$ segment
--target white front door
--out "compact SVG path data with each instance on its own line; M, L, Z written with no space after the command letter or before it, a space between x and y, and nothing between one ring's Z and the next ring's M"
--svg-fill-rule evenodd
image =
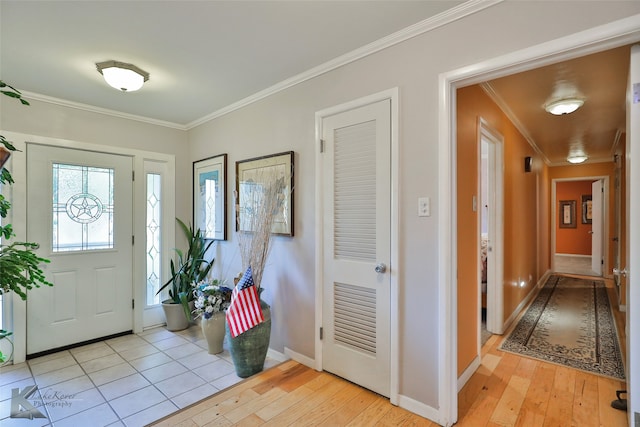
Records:
M598 276L602 276L603 250L603 189L602 180L597 180L592 183L592 227L591 264L591 268Z
M132 300L132 157L33 144L27 144L27 240L40 243L38 255L50 259L51 263L42 265L46 276L55 286L42 288L28 294L27 311L27 354L32 354L118 333L132 330L133 321Z
M323 238L323 332L322 357L324 369L385 396L390 396L390 270L396 266L390 266L391 204L391 103L389 99L324 118L322 124L322 138L324 142L324 153L321 158L323 182L324 233Z

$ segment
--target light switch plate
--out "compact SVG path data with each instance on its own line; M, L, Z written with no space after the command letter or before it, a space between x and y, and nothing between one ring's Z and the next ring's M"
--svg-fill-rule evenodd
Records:
M430 216L430 198L428 197L419 197L418 200L418 216L421 217L426 217Z

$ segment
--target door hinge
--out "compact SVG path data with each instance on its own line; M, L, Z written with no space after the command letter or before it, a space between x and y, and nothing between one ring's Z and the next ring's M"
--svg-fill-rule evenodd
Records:
M132 246L135 245L135 237L136 236L132 235Z
M320 141L320 153L324 153L324 148L325 142L322 138Z
M135 309L135 301L136 300L132 299L132 309Z
M135 171L132 170L132 181L135 181Z
M321 341L323 338L323 327L320 327L319 332L319 337Z
M601 259L601 265L604 265L604 259Z

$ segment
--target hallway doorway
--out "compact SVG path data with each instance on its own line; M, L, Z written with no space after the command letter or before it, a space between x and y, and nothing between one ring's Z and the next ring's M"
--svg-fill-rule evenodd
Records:
M589 276L602 277L610 270L608 255L609 251L608 241L610 216L609 201L609 187L610 179L606 176L584 176L576 178L552 179L551 250L551 271L558 273L576 274Z
M440 360L447 371L442 382L443 390L440 397L448 402L447 419L456 420L458 415L456 410L459 398L455 390L461 386L460 367L457 373L455 367L445 360L450 354L460 354L470 346L459 339L459 334L467 325L460 322L465 319L465 313L460 311L460 301L465 299L465 294L460 293L460 285L465 278L461 277L459 262L464 262L467 254L460 244L465 238L456 227L456 222L460 225L462 216L467 215L470 209L469 195L457 192L456 184L460 182L461 174L455 160L467 155L460 150L458 143L460 135L456 133L456 110L459 106L456 100L456 90L475 84L503 73L503 75L550 64L555 61L559 62L591 53L598 48L605 49L620 46L631 41L630 37L605 45L602 35L594 32L584 36L581 45L569 37L557 40L553 47L546 47L546 54L542 55L539 50L526 49L516 54L500 57L476 67L461 68L442 75L441 82L441 91L445 98L441 103L441 147L445 153L441 164L445 165L445 169L441 175L449 177L448 186L442 191L446 194L453 194L449 208L445 210L442 224L450 233L452 243L443 243L442 248L453 261L441 263L448 269L440 283L440 288L444 293L444 300L449 308L441 315L445 326L445 336L453 336L453 339L442 339L444 348ZM546 238L539 241L544 253L539 264L539 272L549 271L554 249L547 246L550 242ZM549 236L552 226L549 216L541 212L534 225L540 228L537 234ZM549 212L553 204L549 187L541 184L537 200L548 200L544 211ZM448 278L454 278L457 282L452 291L448 289ZM512 283L514 289L527 284L525 276L524 281ZM634 28L633 38L640 38L640 29ZM621 33L612 27L607 29L621 38ZM627 171L627 182L632 174L629 167ZM629 348L636 342L631 338ZM627 195L634 192L629 187ZM627 321L627 327L634 322ZM455 220L450 223L449 216ZM633 300L633 291L629 300Z

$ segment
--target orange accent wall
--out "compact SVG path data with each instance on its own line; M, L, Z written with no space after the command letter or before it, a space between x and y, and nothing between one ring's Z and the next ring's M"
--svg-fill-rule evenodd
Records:
M592 238L589 232L592 228L592 224L583 224L582 219L582 195L591 195L592 191L592 184L593 180L586 181L565 181L556 183L556 214L557 218L556 223L556 253L563 254L586 255L591 255L592 249ZM576 228L561 228L560 213L560 201L574 201L576 208Z
M531 291L541 276L549 267L549 240L550 232L547 221L549 206L548 187L543 184L548 180L547 168L528 143L504 114L478 85L457 90L457 222L458 274L457 278L458 354L458 375L462 373L477 355L478 341L477 335L479 316L478 308L479 292L479 241L478 212L472 211L473 196L478 196L479 186L478 180L479 172L478 120L480 116L504 137L504 284L504 312L505 320L510 317L520 303ZM531 173L524 173L524 156L532 156L534 165ZM546 197L539 205L538 194Z
M608 240L604 249L607 259L608 271L604 271L604 275L611 275L614 258L614 248L611 239L617 235L615 228L615 221L612 220L612 216L615 211L615 200L614 196L615 188L615 164L612 160L611 162L593 163L589 163L577 165L558 166L549 168L549 179L548 184L550 189L554 179L577 178L582 178L600 176L609 176L608 191L608 201L605 216L607 223L605 225L608 235ZM623 196L622 202L624 211L625 200ZM557 186L560 182L556 182L556 192ZM551 210L549 210L549 215L551 215ZM556 237L556 244L558 240Z

